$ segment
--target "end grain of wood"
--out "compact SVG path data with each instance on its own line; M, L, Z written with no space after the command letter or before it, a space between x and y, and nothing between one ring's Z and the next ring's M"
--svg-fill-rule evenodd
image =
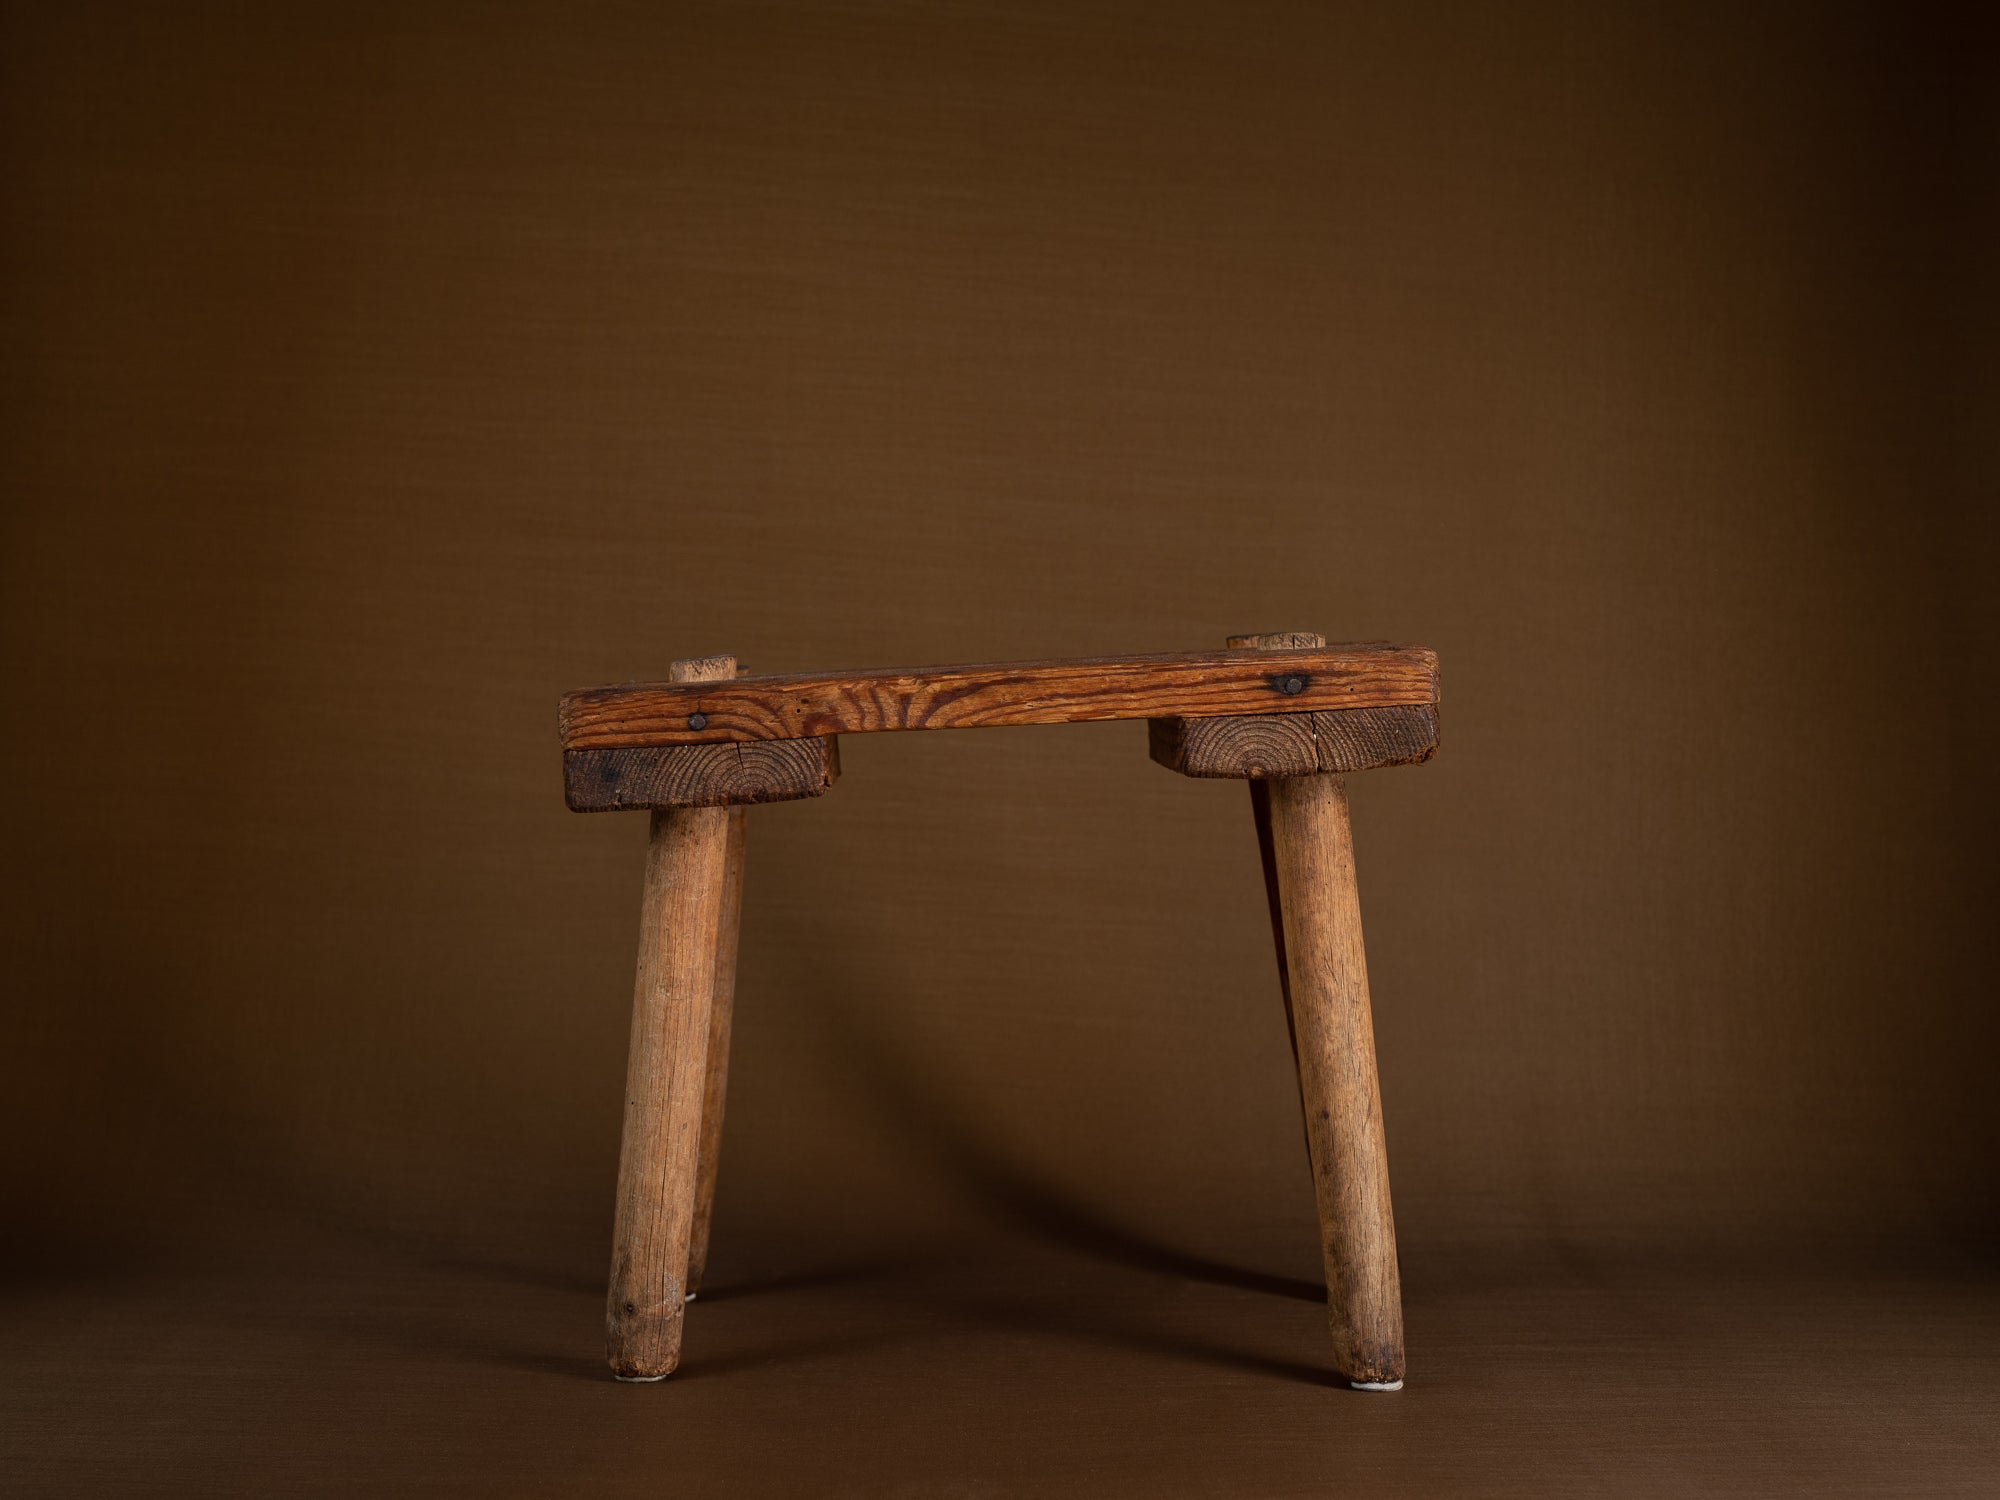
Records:
M838 740L831 737L659 747L570 750L564 753L565 801L571 812L623 811L678 806L739 806L816 797L831 789L839 774Z
M1422 763L1435 753L1438 742L1437 708L1429 703L1336 711L1194 718L1156 718L1149 722L1149 750L1154 761L1183 775L1208 778L1272 778L1337 772L1344 773Z

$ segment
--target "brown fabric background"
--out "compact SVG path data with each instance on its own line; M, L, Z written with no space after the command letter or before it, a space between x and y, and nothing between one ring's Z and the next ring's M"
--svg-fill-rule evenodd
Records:
M1210 647L1231 631L1294 628L1432 644L1444 660L1445 745L1433 765L1355 778L1353 793L1397 1206L1405 1246L1966 1240L1994 1224L1993 756L1991 80L1971 32L1907 8L884 6L455 6L17 7L0 46L5 192L0 551L8 979L0 1064L0 1182L28 1258L148 1250L247 1206L427 1244L552 1246L594 1265L608 1234L644 819L562 810L555 695L722 650L770 671ZM953 1240L1002 1221L1085 1231L1300 1277L1315 1271L1312 1213L1245 795L1151 766L1139 725L851 738L830 797L754 813L718 1265Z

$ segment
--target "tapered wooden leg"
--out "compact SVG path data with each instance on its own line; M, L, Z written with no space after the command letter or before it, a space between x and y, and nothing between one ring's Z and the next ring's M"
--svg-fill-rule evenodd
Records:
M697 1184L686 1280L687 1295L692 1298L702 1284L707 1260L725 1108L731 1038L744 865L745 808L729 808L723 892L717 931L712 1007L710 1015Z
M1336 1367L1355 1386L1371 1389L1399 1387L1405 1372L1400 1286L1367 977L1346 794L1341 776L1317 775L1269 781L1270 846L1282 913L1283 955L1320 1224Z
M718 942L727 876L730 812L724 807L680 807L653 811L646 866L607 1310L608 1360L619 1379L650 1382L670 1374L679 1362L688 1254L693 1223ZM734 660L723 657L673 664L674 680L694 681L733 678Z

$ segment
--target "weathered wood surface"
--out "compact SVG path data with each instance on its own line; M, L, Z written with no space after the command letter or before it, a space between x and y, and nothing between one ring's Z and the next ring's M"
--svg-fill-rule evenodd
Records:
M759 677L697 683L636 684L571 692L561 700L560 723L565 750L790 739L889 730L992 727L1118 719L1311 712L1433 703L1437 697L1437 656L1427 648L1370 644L1263 652L1247 650Z
M1336 1365L1351 1382L1370 1387L1394 1387L1404 1376L1400 1289L1350 825L1343 781L1338 774L1322 774L1317 751L1293 778L1262 770L1248 781L1287 1024L1299 1078L1301 1103L1320 1225ZM1230 638L1232 649L1290 649L1318 644L1318 635L1290 632ZM1160 721L1154 721L1153 752L1160 759Z
M1434 675L1432 702L1317 712L1191 717L1155 717L1149 724L1149 748L1153 760L1188 776L1248 779L1348 772L1423 762L1436 752L1438 733ZM1267 653L1322 649L1323 637L1312 632L1279 632L1229 637L1229 649Z
M708 1255L725 1110L738 955L747 813L739 806L729 812L723 893L718 920L696 1191L686 1279L686 1293L691 1297L703 1283Z
M1327 643L1320 632L1282 631L1232 635L1225 638L1225 648L1232 650L1251 650L1269 653L1278 651L1323 648Z
M1435 705L1412 704L1344 711L1203 718L1155 718L1148 723L1151 759L1186 776L1219 778L1269 778L1352 772L1425 762L1437 751L1438 719Z
M628 810L676 806L738 806L815 797L828 791L839 777L838 739L829 736L799 740L779 740L661 747L570 750L564 753L565 799L570 810L580 812Z
M679 1361L687 1269L694 1215L720 924L726 893L730 812L721 807L691 807L654 811L647 857L606 1317L608 1362L621 1380L655 1380L670 1374ZM733 676L732 658L674 664L675 675Z
M1399 1275L1366 966L1346 794L1341 776L1315 775L1268 781L1271 840L1283 915L1284 952L1300 1080L1320 1223L1336 1366L1350 1383L1393 1386L1405 1376Z

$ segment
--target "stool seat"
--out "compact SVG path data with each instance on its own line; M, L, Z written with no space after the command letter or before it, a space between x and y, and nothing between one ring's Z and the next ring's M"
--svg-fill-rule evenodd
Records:
M831 739L839 734L1136 719L1153 721L1154 759L1188 775L1253 777L1356 770L1423 760L1436 745L1437 657L1428 648L1369 643L891 669L832 674L747 675L619 685L568 692L558 704L567 803L575 811L756 803L819 795L838 775L837 751L830 742L812 750L775 743Z
M1184 776L1242 778L1249 786L1317 1202L1336 1370L1356 1390L1400 1389L1405 1367L1398 1265L1344 773L1427 760L1437 749L1438 658L1428 648L1374 643L1330 646L1308 631L1230 637L1226 650L813 674L746 675L730 655L674 661L668 679L565 693L559 707L566 804L575 811L651 810L606 1321L609 1362L619 1380L656 1382L679 1366L685 1305L699 1288L707 1260L726 1090L747 807L825 794L838 780L840 734L1146 719L1151 758Z
M1438 695L1436 654L1423 647L1364 644L1262 652L1249 649L861 671L841 674L739 675L730 680L632 684L571 692L560 700L560 726L565 750L667 746L902 730L995 727L1109 720L1280 713L1433 704Z

